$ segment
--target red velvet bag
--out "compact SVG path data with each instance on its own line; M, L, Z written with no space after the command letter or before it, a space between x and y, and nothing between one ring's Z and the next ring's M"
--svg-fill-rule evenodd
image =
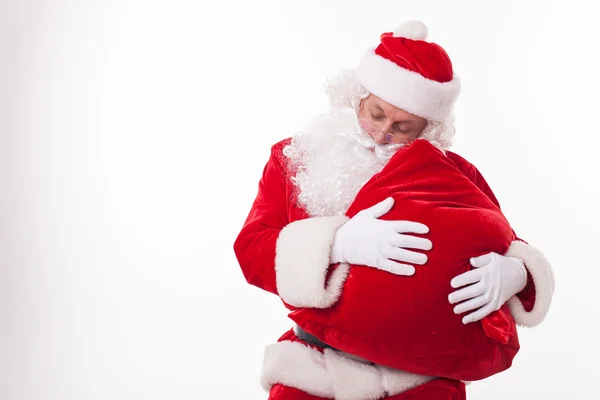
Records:
M304 308L291 312L290 317L302 328L335 348L359 356L376 363L415 373L469 381L482 379L509 368L519 348L515 323L506 305L481 321L464 325L461 316L455 314L447 296L455 290L449 285L452 278L471 269L469 259L493 251L503 255L516 236L500 210L481 190L459 171L452 161L426 140L418 140L413 144L398 151L381 172L375 175L360 191L347 213L348 218L390 196L395 199L394 207L381 219L418 221L427 225L430 231L426 236L433 242L433 249L427 252L428 262L422 266L417 266L414 276L398 276L369 267L352 265L338 302L329 309Z

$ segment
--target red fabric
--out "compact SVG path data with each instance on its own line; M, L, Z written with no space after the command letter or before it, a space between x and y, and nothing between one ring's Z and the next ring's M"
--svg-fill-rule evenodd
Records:
M296 220L304 219L308 217L307 213L302 209L289 202L294 189L284 166L282 149L289 143L288 139L272 146L270 158L264 168L263 173L258 185L258 192L245 222L234 243L233 248L242 271L248 283L275 294L277 294L275 275L275 265L276 241L281 230L288 224Z
M395 63L399 66L403 68L417 73L428 79L440 82L450 82L453 78L453 70L450 58L442 47L434 43L400 37L394 37L392 32L381 34L381 44L375 49L375 53L384 58Z
M236 239L233 247L240 267L247 282L261 289L277 294L275 279L275 257L276 241L280 231L288 224L308 217L307 212L295 202L295 188L290 179L292 172L287 170L282 150L290 142L289 138L272 145L269 159L265 166L262 176L258 185L258 191L249 213ZM447 158L498 207L498 202L486 181L476 168L462 157L448 150ZM531 310L535 302L535 288L529 275L528 284L519 296L526 310ZM427 271L429 265L418 267L417 274L411 278L419 277L420 272ZM453 315L452 307L448 304L444 310ZM449 280L443 289L444 293L449 293ZM423 315L423 321L429 316ZM365 298L365 305L370 299ZM434 246L438 247L438 243L434 242Z
M326 309L298 309L289 316L304 329L334 347L377 363L418 374L440 376L460 380L476 380L485 378L509 368L519 348L516 326L506 305L480 322L463 325L461 316L453 314L453 306L448 301L448 296L454 289L449 285L452 278L471 269L469 259L492 251L504 254L515 237L510 225L494 202L460 171L454 162L427 141L421 140L397 152L380 173L375 175L359 192L346 215L350 217L390 196L395 197L395 206L381 219L419 221L430 227L430 233L426 235L435 245L427 254L429 259L426 265L418 267L414 277L397 276L372 268L361 266L352 266L339 300L333 307Z
M258 185L258 191L249 213L234 243L234 251L241 269L247 282L266 291L277 294L274 267L276 241L280 231L289 223L308 217L307 212L291 200L294 195L294 188L285 165L282 150L290 142L289 138L272 145L270 157L264 168L263 173ZM479 171L469 162L455 153L448 151L447 156L466 177L470 180L499 207L496 197ZM526 311L531 311L535 302L535 288L529 273L527 287L518 296L523 303ZM260 253L255 249L261 249Z

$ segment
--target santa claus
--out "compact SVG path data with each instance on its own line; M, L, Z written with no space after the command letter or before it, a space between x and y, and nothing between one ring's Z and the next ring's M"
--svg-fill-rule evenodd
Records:
M449 150L453 136L452 109L460 90L460 82L445 51L437 44L426 41L427 29L421 22L409 21L393 32L384 33L378 46L368 51L354 70L345 72L327 84L327 93L331 100L331 111L317 118L306 130L273 145L251 210L234 244L234 250L244 275L249 283L279 296L290 310L335 308L347 284L349 265L369 267L391 277L403 276L407 283L427 267L428 257L436 248L436 243L428 238L429 226L418 220L386 220L382 218L394 207L394 198L388 198L348 218L347 213L362 187L381 172L396 153L419 141L426 141L441 151L445 159L495 207L499 207L495 196L478 170L463 158ZM269 399L339 399L344 400L385 399L465 399L465 385L459 373L452 377L428 374L426 369L402 370L374 362L344 348L344 338L336 338L336 347L325 338L310 333L299 324L266 349L261 382L270 393ZM505 306L519 326L535 326L543 320L550 306L554 284L550 265L540 251L516 238L504 253L490 252L470 258L471 268L448 281L449 294L444 294L451 314L461 315L463 324L477 323ZM503 367L495 367L497 372L510 366L511 357Z

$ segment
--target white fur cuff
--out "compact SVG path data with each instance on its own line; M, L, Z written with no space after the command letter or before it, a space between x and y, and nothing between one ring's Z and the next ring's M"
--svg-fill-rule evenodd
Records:
M329 267L329 260L332 243L337 229L349 219L345 216L335 216L331 217L318 217L299 220L291 223L282 229L277 240L275 263L277 289L280 296L287 304L297 307L326 308L332 306L339 298L343 284L347 276L349 268L349 264L340 264L332 274L326 285L325 281Z
M518 297L514 296L508 300L508 304L517 324L525 327L532 327L541 323L547 314L549 309L554 291L554 279L550 263L541 252L541 251L530 245L519 241L513 241L505 255L521 259L532 276L536 294L534 308L529 312L525 311L522 303Z
M284 341L270 345L266 348L261 376L261 385L265 390L269 391L273 385L278 383L301 390L312 395L337 400L359 400L383 398L387 395L392 396L406 391L432 380L434 378L392 369L378 365L373 365L354 360L334 350L327 349L322 353L299 342Z

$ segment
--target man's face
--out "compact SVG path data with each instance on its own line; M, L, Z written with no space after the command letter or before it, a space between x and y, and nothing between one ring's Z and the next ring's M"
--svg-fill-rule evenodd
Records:
M427 124L427 120L421 117L409 113L386 102L380 98L374 95L370 95L361 101L359 112L359 121L363 129L368 132L377 144L386 144L388 140L392 144L400 144L412 141L419 136Z

